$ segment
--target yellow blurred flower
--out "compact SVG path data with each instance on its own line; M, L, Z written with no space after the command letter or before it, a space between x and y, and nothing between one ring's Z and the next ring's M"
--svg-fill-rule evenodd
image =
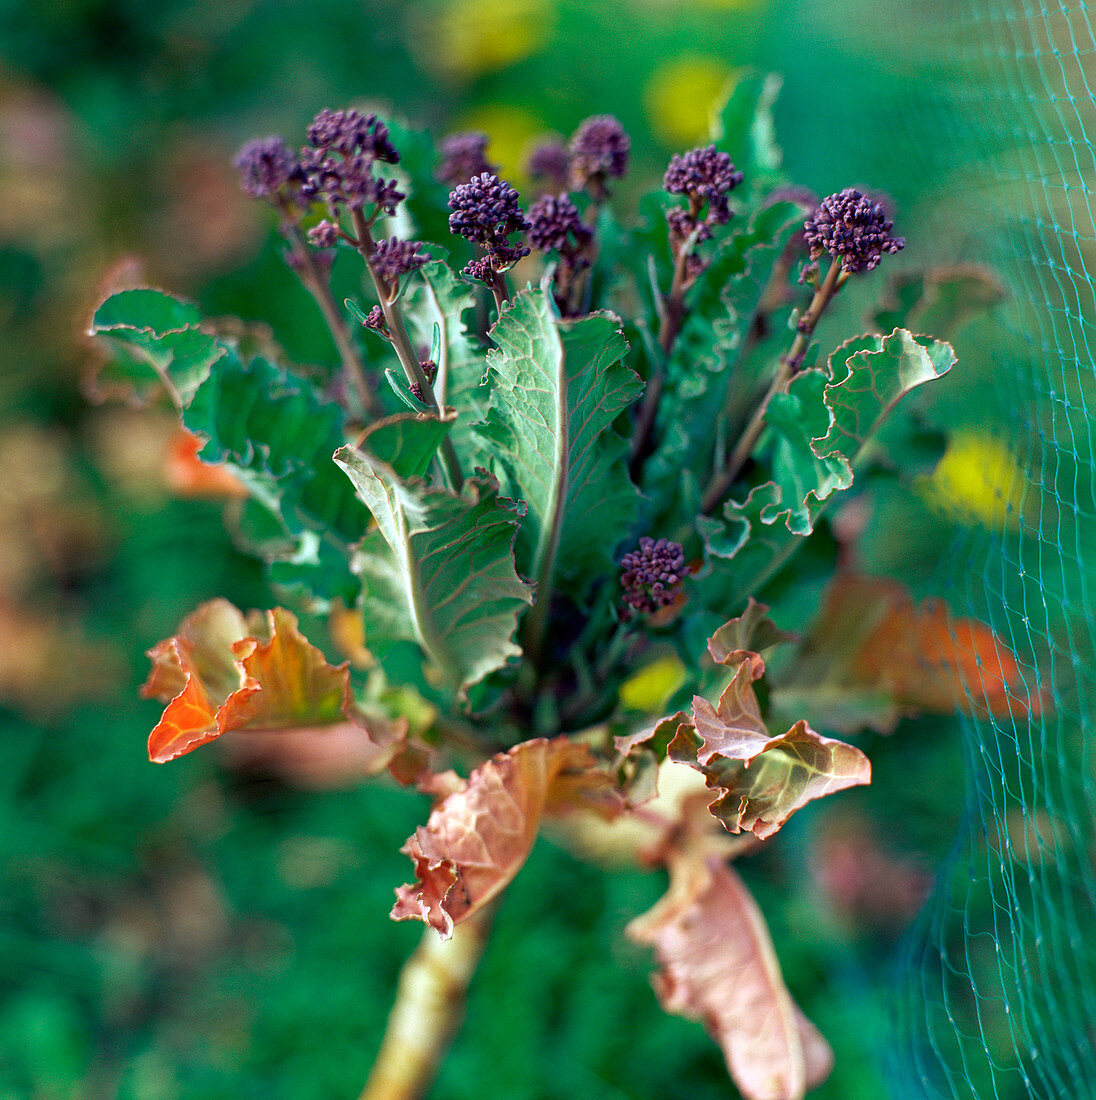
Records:
M427 67L459 78L468 79L504 68L537 52L549 39L555 15L553 0L447 0L441 7L422 5L415 35L421 62Z
M501 176L520 189L527 182L524 173L524 161L534 141L545 132L545 124L540 117L526 109L509 104L493 103L474 108L460 116L453 126L454 131L481 131L489 136L488 161L498 165Z
M676 655L668 654L651 662L632 675L621 685L619 696L622 705L628 709L653 714L660 713L685 682L686 674L684 665Z
M991 529L1018 529L1022 514L1026 484L1025 474L1015 455L1000 441L983 433L960 430L949 440L945 453L931 475L921 480L919 488L923 498L950 518L966 523L977 523Z
M709 131L711 110L732 77L732 68L719 58L699 55L686 55L668 61L658 67L647 81L644 93L645 109L653 131L668 145L676 147L694 145L705 138Z

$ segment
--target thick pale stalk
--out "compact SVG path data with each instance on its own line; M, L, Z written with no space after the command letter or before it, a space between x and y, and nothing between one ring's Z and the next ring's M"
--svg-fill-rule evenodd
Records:
M401 971L395 1004L389 1016L384 1038L369 1078L359 1100L417 1100L425 1094L433 1082L438 1065L454 1037L462 1019L467 990L485 947L495 909L489 905L455 927L452 938L443 942L432 928L425 928L422 940Z

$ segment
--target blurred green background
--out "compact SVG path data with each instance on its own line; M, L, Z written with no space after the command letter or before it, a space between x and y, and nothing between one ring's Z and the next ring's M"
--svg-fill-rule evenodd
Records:
M302 791L203 751L166 768L148 764L143 743L159 711L137 697L147 650L200 601L219 594L246 608L272 605L257 565L236 552L222 525L221 504L175 495L164 472L171 424L157 413L86 403L79 386L89 356L80 336L100 282L121 257L139 257L151 283L197 299L206 312L269 321L291 355L307 363L332 356L319 316L280 258L270 219L238 191L230 156L247 138L280 132L294 145L318 109L368 102L444 133L474 127L492 134L491 158L515 176L531 139L548 131L566 135L588 114L616 113L633 137L635 187L657 180L670 154L698 143L721 85L747 65L784 74L776 117L790 175L820 194L864 183L893 196L910 266L979 253L979 241L963 229L940 232L939 195L957 169L955 146L919 143L911 110L930 120L950 93L943 57L894 33L899 7L851 0L317 0L162 0L0 0L0 716L5 756L0 776L0 1089L2 1097L253 1097L299 1099L357 1095L379 1041L398 969L421 929L387 921L393 891L410 868L397 849L428 811L424 797L380 785L349 791ZM648 984L651 957L622 938L623 927L661 894L659 875L602 872L543 840L506 898L460 1037L438 1080L435 1097L705 1098L733 1096L720 1055L698 1025L663 1015ZM893 738L872 743L875 784L801 816L743 870L768 917L791 991L835 1047L838 1068L817 1096L855 1100L884 1097L896 947L954 836L963 810L963 759L956 725L939 719L906 722ZM966 377L949 390L951 422L977 425L986 414ZM879 568L900 571L910 560L877 546ZM923 556L933 562L953 536L940 526Z

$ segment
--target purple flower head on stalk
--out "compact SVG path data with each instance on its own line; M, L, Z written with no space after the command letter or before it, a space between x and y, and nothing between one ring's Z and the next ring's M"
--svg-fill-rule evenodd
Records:
M526 167L529 178L542 186L547 190L559 192L566 189L569 179L569 155L565 146L557 139L548 139L538 143L529 156Z
M624 590L623 599L630 608L642 613L652 613L672 603L680 588L686 572L683 547L679 544L660 537L657 541L649 537L641 537L638 549L627 553L622 560L621 584Z
M491 173L484 173L459 186L451 192L448 204L452 212L449 219L450 231L487 248L503 243L510 234L528 229L528 224L518 202L519 193L507 183Z
M904 247L906 240L889 235L894 223L887 218L883 203L874 201L856 189L848 188L838 193L825 197L804 225L804 236L812 259L817 259L827 252L842 265L846 273L857 273L874 269L879 263L883 253L896 253Z
M716 149L713 144L672 157L664 177L664 189L669 193L687 196L696 214L707 204L708 212L706 220L708 225L725 224L731 216L726 196L743 180L743 174L736 169L729 155Z
M304 198L324 201L333 212L344 204L355 210L374 205L379 213L391 214L404 196L393 181L373 177L373 165L377 162L398 163L399 155L389 140L387 127L373 114L363 115L355 110L333 111L324 109L308 128L309 145L302 150L301 164L304 180L301 191Z
M440 182L455 186L468 181L474 177L484 174L497 174L497 168L486 159L486 151L489 141L488 137L481 132L471 131L454 134L444 139L440 145L441 158L434 177Z
M450 230L483 247L486 255L467 264L462 273L477 281L491 282L494 275L508 269L530 251L527 246L510 243L509 236L528 229L529 225L519 204L519 194L513 187L493 174L484 173L457 187L451 192L448 204L452 212L449 219Z
M536 249L546 252L554 249L566 257L572 257L589 243L592 235L590 229L583 223L577 207L565 194L556 196L546 195L531 206L528 213L529 228L527 237L530 244Z
M324 249L333 248L337 245L339 238L339 227L331 221L323 220L313 227L309 229L307 235L310 242L318 248Z
M281 137L272 136L247 142L238 152L233 162L240 175L242 189L253 198L267 198L276 194L299 174L299 166L297 158L289 149Z
M395 237L378 240L373 255L372 265L378 277L394 292L398 290L399 280L405 275L422 267L430 258L429 253L421 253L423 242L413 241L402 241Z
M364 114L352 109L336 111L325 109L319 112L307 131L308 141L315 149L337 153L348 159L358 155L368 158L370 162L378 160L393 164L399 163L399 154L390 141L388 128L374 113Z
M619 121L611 114L589 117L579 125L569 143L569 168L573 186L601 194L605 194L605 181L609 178L621 178L626 171L630 149L630 140Z

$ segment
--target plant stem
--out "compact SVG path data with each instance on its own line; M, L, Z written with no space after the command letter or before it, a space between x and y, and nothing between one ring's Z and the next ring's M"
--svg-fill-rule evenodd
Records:
M425 404L434 406L440 415L444 415L444 410L437 400L432 387L421 366L406 329L398 299L392 298L376 271L373 259L376 247L370 231L370 224L360 210L352 210L352 219L360 251L372 279L388 330L390 339L409 384L417 387ZM444 438L440 448L441 463L453 492L460 492L463 479L458 459L450 439Z
M380 1050L359 1100L416 1100L425 1095L434 1079L438 1065L456 1033L462 1017L468 987L486 945L495 907L491 904L455 926L451 940L442 941L434 929L427 927L419 944L400 972L395 1003L390 1013Z
M837 291L849 277L838 261L833 260L824 280L818 288L810 304L799 320L797 334L787 355L782 358L778 369L768 390L745 428L725 466L713 476L702 497L701 508L703 513L710 514L722 500L745 464L763 430L765 418L770 402L777 393L783 392L802 365L814 331L820 317Z
M629 473L637 484L648 451L650 436L653 430L665 377L665 364L681 327L684 314L684 297L690 283L687 277L687 262L693 251L698 231L694 232L679 249L675 262L670 291L664 301L660 316L658 342L662 355L662 362L653 364L633 432Z
M307 245L296 224L287 220L286 229L297 254L303 265L298 274L301 282L313 298L319 308L338 351L343 372L348 378L364 411L373 416L379 416L382 410L367 381L364 362L352 341L348 327L331 291L330 280L316 262L312 249Z

